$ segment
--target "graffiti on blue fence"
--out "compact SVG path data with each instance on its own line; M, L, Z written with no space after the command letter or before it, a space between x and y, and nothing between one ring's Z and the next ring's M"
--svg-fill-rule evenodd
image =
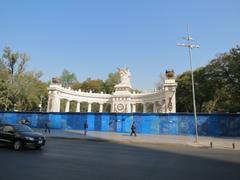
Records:
M88 129L94 131L128 132L130 132L130 128L133 122L136 122L137 133L154 134L163 134L186 135L195 135L195 123L193 114L181 113L164 114L150 113L50 113L28 112L0 112L0 123L17 123L23 119L27 119L31 122L31 126L35 128L43 128L45 123L50 120L50 127L57 129L70 129L83 130L83 125L85 121L88 121ZM198 131L199 135L208 136L240 136L240 114L198 114Z

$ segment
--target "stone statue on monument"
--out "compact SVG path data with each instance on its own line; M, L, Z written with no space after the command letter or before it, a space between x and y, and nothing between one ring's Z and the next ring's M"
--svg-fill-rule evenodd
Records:
M130 80L131 74L129 68L125 67L126 68L118 68L118 72L120 76L120 81L119 85L122 85L131 86L131 84Z
M57 77L53 77L51 83L52 84L61 84L60 81L61 80Z
M175 73L174 75L174 70L166 70L165 72L167 79L174 79Z

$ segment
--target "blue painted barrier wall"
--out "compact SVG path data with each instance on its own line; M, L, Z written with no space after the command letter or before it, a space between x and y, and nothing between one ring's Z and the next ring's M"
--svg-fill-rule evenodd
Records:
M83 129L83 125L86 120L88 121L89 130L100 131L127 132L130 132L130 128L133 121L136 121L137 133L154 134L162 134L185 135L195 135L194 114L184 113L161 114L153 113L84 113L51 113L29 112L0 112L0 123L18 123L22 119L27 119L31 122L31 126L35 128L43 128L46 121L49 120L51 128L58 129L74 129L81 130ZM236 136L240 137L240 114L198 114L198 129L199 135L210 136L232 136L230 137Z

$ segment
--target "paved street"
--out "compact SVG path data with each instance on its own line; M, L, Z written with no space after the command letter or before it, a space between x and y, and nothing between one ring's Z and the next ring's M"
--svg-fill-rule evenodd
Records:
M194 143L195 139L195 136L173 135L168 135L160 134L162 135L154 134L138 134L137 137L133 137L129 136L129 133L110 132L96 131L89 131L87 137L82 135L83 133L82 131L78 130L65 130L64 133L52 133L51 136L67 137L84 138L97 139L101 139L116 142L123 142L138 143L143 144L141 143L156 144L173 144L186 145L193 146L206 147L210 147L210 142L212 142L212 148L221 149L233 149L233 142L234 144L234 150L240 150L240 138L238 137L215 137L203 136L199 136L199 140L198 144Z
M45 136L50 137L73 139L78 139L97 140L101 140L110 141L118 143L128 143L151 144L173 144L203 147L210 147L210 143L212 143L212 148L217 149L219 149L240 150L240 138L238 137L215 137L203 136L199 136L199 140L198 144L194 143L195 139L195 136L174 135L160 134L159 135L155 134L138 134L137 137L133 137L129 136L129 133L112 132L96 131L88 131L87 136L83 135L83 131L79 130L66 130L52 129L50 134L46 133L45 134L43 129L36 129L34 130L44 134ZM233 148L233 143L234 145L234 149Z
M14 151L6 146L0 145L0 180L51 180L96 179L101 179L105 180L110 179L135 179L139 180L144 179L148 180L153 179L174 180L185 179L198 180L214 179L221 180L225 179L240 180L240 152L238 151L201 148L197 148L179 145L173 145L127 144L112 143L112 142L81 140L59 139L49 138L45 147L41 150L32 150L26 149L19 152Z

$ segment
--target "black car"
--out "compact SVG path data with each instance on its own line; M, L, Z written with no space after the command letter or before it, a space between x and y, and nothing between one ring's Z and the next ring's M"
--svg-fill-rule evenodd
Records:
M45 137L40 133L35 132L29 127L25 125L19 124L0 124L0 142L7 143L11 145L12 145L15 150L20 150L25 146L32 146L37 149L40 149L41 147L41 146L45 145Z

